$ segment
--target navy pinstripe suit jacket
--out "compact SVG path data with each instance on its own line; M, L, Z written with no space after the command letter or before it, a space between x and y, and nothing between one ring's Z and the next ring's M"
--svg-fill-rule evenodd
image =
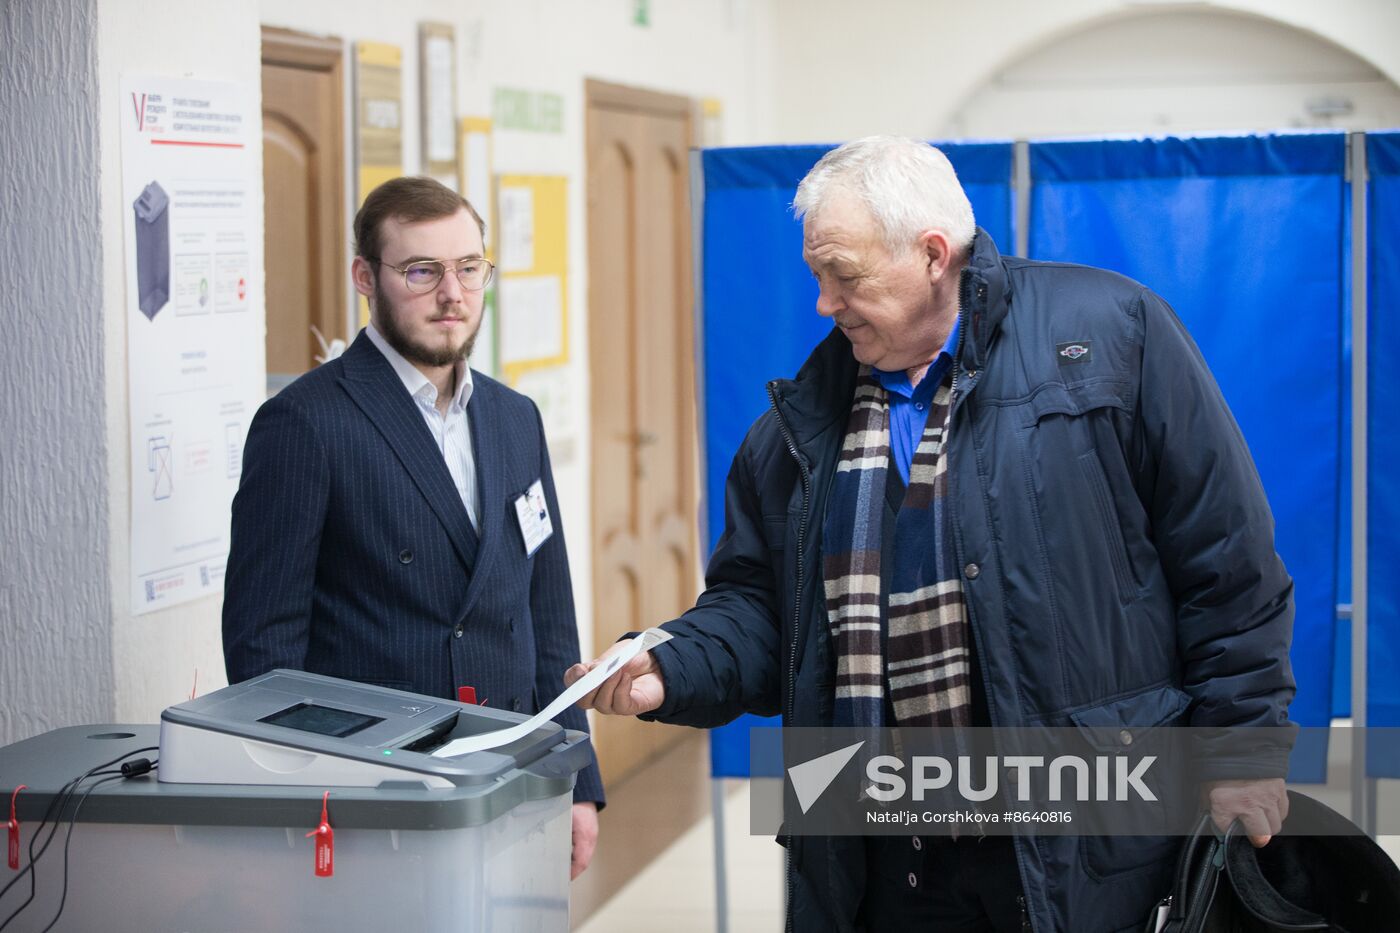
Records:
M261 406L249 428L240 485L234 500L223 613L223 640L228 680L233 684L275 668L293 668L455 700L457 687L470 684L488 705L532 714L563 691L563 671L580 657L565 543L541 420L533 401L476 372L468 409L480 498L479 534L473 529L444 459L408 392L386 359L362 332L343 355L304 375ZM513 501L541 479L555 534L528 558ZM596 763L579 775L574 799L603 802L602 786ZM568 728L587 731L585 714L574 707L556 720Z

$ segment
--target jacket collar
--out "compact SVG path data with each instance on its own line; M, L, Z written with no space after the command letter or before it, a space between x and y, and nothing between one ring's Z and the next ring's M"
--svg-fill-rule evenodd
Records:
M995 243L987 232L979 227L974 238L972 253L962 278L962 313L965 332L960 362L966 370L976 371L984 368L990 347L1009 309L1012 296L1004 263Z
M838 328L833 328L815 349L793 379L780 379L769 383L770 395L799 448L816 437L834 421L845 418L849 411L853 387L859 367L852 354L850 342ZM1010 293L1002 257L989 234L979 227L976 232L970 258L960 281L962 336L958 363L966 372L983 369L991 343L1009 309Z
M429 378L394 348L376 328L371 321L362 332L388 361L412 397L424 396L430 404L436 404L438 391ZM464 359L455 363L454 382L456 389L449 404L462 408L467 406L474 388L472 372Z
M389 445L444 527L465 566L470 570L477 562L479 541L441 452L437 447L420 412L394 369L363 331L339 359L342 365L341 385ZM478 435L479 406L474 398L470 408L474 443ZM478 479L492 466L481 462L482 443L475 443ZM489 501L482 489L483 514Z

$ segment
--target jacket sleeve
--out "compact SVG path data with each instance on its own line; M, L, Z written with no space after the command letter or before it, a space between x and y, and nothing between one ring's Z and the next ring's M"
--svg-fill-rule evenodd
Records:
M305 662L319 548L329 495L329 467L326 452L312 424L298 405L278 395L263 404L253 419L246 441L240 485L232 505L230 552L226 571L222 626L226 671L229 683L237 683L276 668L302 669Z
M1284 776L1296 729L1288 720L1287 709L1296 689L1289 658L1294 610L1291 581L1275 549L1273 516L1246 442L1201 354L1172 310L1156 295L1144 290L1141 297L1143 344L1140 408L1140 464L1147 478L1147 502L1161 562L1176 603L1177 647L1184 669L1183 689L1192 697L1191 727L1279 727L1267 730L1233 729L1196 743L1203 780Z
M645 719L706 728L725 724L746 712L768 715L780 713L779 596L776 588L778 570L764 534L764 522L755 488L757 480L752 460L755 425L730 467L725 490L725 529L708 564L705 589L694 607L680 618L661 626L676 637L653 650L665 684L665 698L661 707Z
M568 559L554 481L539 410L531 403L540 452L539 472L553 528L553 535L540 546L534 557L529 599L535 637L536 671L534 688L539 707L544 708L563 691L563 672L580 660L578 631ZM594 761L578 774L573 796L574 802L596 802L601 809L606 799L595 753ZM586 714L576 706L571 706L554 720L566 728L589 733Z

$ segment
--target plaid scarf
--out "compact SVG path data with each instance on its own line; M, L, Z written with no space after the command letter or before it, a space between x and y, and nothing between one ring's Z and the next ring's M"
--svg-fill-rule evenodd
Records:
M888 395L866 365L861 367L823 528L823 571L828 618L836 650L835 726L964 726L970 724L969 632L947 511L947 465L944 453L951 412L950 376L936 390L921 441L913 456L904 501L896 519L893 555L882 555L885 488L891 466ZM882 558L893 560L888 594L883 592ZM887 684L896 723L884 722Z

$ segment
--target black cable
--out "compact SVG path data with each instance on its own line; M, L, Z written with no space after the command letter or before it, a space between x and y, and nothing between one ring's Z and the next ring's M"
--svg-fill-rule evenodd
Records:
M0 891L0 899L26 874L32 871L34 864L46 851L58 828L56 817L67 805L80 782L88 777L100 774L114 774L118 772L101 770L133 754L152 749L140 749L98 766L66 783L51 800L40 823L31 837L29 845L29 864ZM41 833L51 817L55 818L55 823L43 845L36 856L35 846ZM11 921L13 914L0 925L0 931ZM34 893L32 887L31 900Z
M0 924L0 931L4 930L17 916L33 902L37 892L37 861L46 853L58 830L61 814L73 797L82 781L93 776L120 773L114 770L102 770L139 752L155 750L155 746L132 751L95 767L66 783L51 800L39 825L31 837L29 848L29 863L0 893L0 899L28 873L31 880L31 888L28 898ZM51 817L55 820L47 836L36 854L35 845Z
M89 796L95 789L105 783L124 779L127 775L119 774L102 778L90 784L74 809L66 836L63 851L63 881L60 900L57 913L51 922L40 933L48 933L58 922L65 906L68 887L69 848L79 812Z
M31 888L28 898L0 924L0 932L35 899L37 888L37 873L34 867L37 861L46 851L57 831L58 825L57 819L36 856L35 845L56 808L60 814L81 780L90 775L83 775L68 781L51 800L40 823L31 837L29 848L29 861L25 868L0 891L0 899L27 874L31 878ZM98 770L97 774L111 773Z
M85 773L67 782L52 798L32 836L28 847L29 863L0 892L0 900L26 875L30 875L31 885L29 897L0 924L1 932L34 900L37 890L36 861L43 857L57 832L61 815L83 780L98 775L121 775L117 770L105 770L134 755L144 752L159 750L157 745L129 751L107 762L97 765ZM36 854L35 847L51 817L55 820L47 838Z

